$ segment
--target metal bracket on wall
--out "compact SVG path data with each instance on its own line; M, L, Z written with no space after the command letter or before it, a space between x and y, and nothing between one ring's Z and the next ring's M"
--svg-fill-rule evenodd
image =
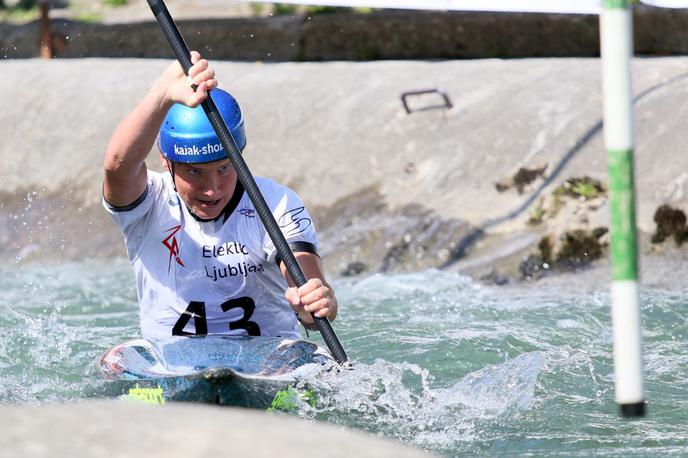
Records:
M405 110L409 115L414 111L421 111L440 108L451 109L453 105L446 91L438 88L431 88L433 89L428 89L409 91L403 92L401 95L401 100ZM425 94L439 94L443 99L444 103L436 105L430 105L415 109L409 107L407 99L412 96L424 95Z

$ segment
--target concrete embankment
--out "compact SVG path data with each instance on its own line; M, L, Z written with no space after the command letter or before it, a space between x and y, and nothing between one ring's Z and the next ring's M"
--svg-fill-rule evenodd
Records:
M340 427L245 409L186 404L152 406L110 402L84 402L70 405L45 405L40 407L12 406L1 407L3 435L0 439L3 456L24 457L132 457L183 457L240 456L262 458L283 457L288 458L327 457L426 457L431 455L404 445Z
M255 175L270 176L294 188L312 210L322 235L327 268L335 274L438 266L455 257L477 275L495 260L534 251L544 235L561 233L565 227L590 231L608 227L606 163L602 139L600 61L593 59L549 59L344 63L254 63L214 62L221 85L236 95L244 110L248 140L245 156ZM123 255L122 243L116 229L99 205L103 154L112 130L167 64L169 60L84 59L1 61L0 66L7 87L0 119L1 156L0 169L0 251L4 258L69 258ZM633 66L637 135L636 168L639 227L647 240L655 230L654 213L661 204L687 208L688 157L683 153L688 140L684 124L688 108L688 58L635 59ZM411 95L406 98L413 112L407 115L400 98L404 92L438 87L448 95L453 107L437 107L445 102L440 94ZM591 178L571 184L580 187L579 196L564 189L567 179ZM585 193L599 184L603 187L589 195ZM597 233L604 245L604 230Z

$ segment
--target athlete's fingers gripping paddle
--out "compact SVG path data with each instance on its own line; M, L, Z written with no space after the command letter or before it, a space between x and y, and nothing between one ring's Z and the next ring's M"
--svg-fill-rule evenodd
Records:
M211 97L207 97L201 105L236 171L238 179L244 188L256 209L262 222L294 282L300 287L307 282L306 278L259 189L241 154L240 150L220 114ZM147 0L149 5L181 66L187 76L189 69L192 65L190 52L170 14L163 0ZM315 323L330 351L337 362L341 364L349 360L328 319L314 316Z

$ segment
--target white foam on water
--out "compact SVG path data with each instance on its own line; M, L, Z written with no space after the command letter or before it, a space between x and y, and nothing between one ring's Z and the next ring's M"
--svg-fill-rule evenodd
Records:
M431 388L432 376L426 369L412 363L393 363L380 359L369 365L357 363L354 370L321 374L316 378L302 381L301 386L314 390L318 396L317 404L314 408L304 403L300 405L299 416L322 419L349 425L353 422L357 427L430 449L451 447L463 442L473 440L476 430L476 423L506 416L512 417L529 408L533 401L537 378L544 368L544 355L540 352L534 352L516 357L501 364L489 366L469 374L449 388Z

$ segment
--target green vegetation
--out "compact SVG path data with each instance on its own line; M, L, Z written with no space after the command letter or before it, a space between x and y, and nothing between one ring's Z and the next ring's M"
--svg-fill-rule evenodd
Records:
M325 14L345 12L353 12L361 14L368 14L374 11L374 9L369 7L357 7L353 8L347 7L321 6L307 6L306 11L307 15Z
M578 182L572 187L571 191L576 194L588 200L592 198L597 195L597 191L594 184L590 183Z
M291 4L275 3L277 4L273 4L273 15L294 15L296 12L296 6Z
M251 11L253 16L261 16L263 12L265 5L266 4L260 3L251 3L250 6Z
M538 204L532 211L529 219L527 224L532 225L538 225L542 223L544 218L545 212L543 205L543 199L540 199Z
M585 177L570 178L560 187L556 189L554 193L558 196L565 195L587 201L602 195L606 194L606 187L598 180L584 176Z
M40 15L39 9L36 5L27 7L25 8L18 5L7 7L3 4L0 8L0 20L5 21L27 22L38 19Z
M327 6L308 6L306 9L306 13L310 15L323 14L327 14L348 11L352 8L341 7Z
M256 17L268 14L280 16L287 15L304 14L308 16L345 12L353 12L361 14L366 14L371 13L375 9L367 7L359 7L353 8L345 7L323 6L314 5L308 6L299 6L291 4L279 3L251 3L250 7L252 15Z
M27 10L34 8L37 8L41 2L38 0L21 0L15 4L12 8L22 9Z
M92 12L84 12L75 16L75 20L82 22L89 23L97 23L102 22L102 16L100 13Z
M7 0L0 0L0 21L19 22L19 23L28 22L36 20L40 17L40 8L41 0L21 0L15 3L13 1L9 6ZM102 14L99 7L94 8L91 2L78 1L69 1L62 4L71 12L70 16L79 21L93 23L102 21ZM120 7L125 6L130 3L130 0L97 0L95 3L108 7Z

